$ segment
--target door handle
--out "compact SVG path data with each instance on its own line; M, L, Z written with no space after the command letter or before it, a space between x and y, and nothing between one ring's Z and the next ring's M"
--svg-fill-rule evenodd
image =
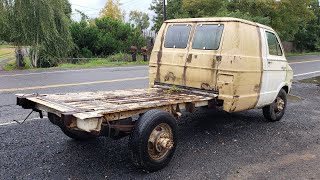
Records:
M272 64L272 61L268 61L268 64Z

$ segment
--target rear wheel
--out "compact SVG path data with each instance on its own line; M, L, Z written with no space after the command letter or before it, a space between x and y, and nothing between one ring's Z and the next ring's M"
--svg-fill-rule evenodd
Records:
M270 105L263 108L263 114L266 119L271 122L280 121L282 118L284 116L287 105L287 94L285 90L283 89L282 88L274 102Z
M174 154L177 144L177 130L178 126L175 118L169 113L157 110L151 110L142 115L139 119L130 137L129 144L132 160L135 166L146 171L151 172L157 171L163 168L168 165L172 158Z
M59 126L63 133L69 137L75 140L83 141L88 140L94 139L98 137L98 136L92 134L84 131L79 131L70 129L62 122L60 117L54 114L50 113L48 113L48 117L51 122L56 125Z

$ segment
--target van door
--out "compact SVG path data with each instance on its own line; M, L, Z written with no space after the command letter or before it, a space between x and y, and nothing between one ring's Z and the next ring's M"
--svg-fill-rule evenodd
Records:
M166 25L161 42L160 48L157 54L157 66L155 82L158 83L163 83L167 84L185 86L185 63L188 56L189 44L192 35L193 29L193 23L172 23Z
M221 59L221 51L220 44L223 31L224 25L214 22L209 23L200 23L196 24L192 42L189 48L189 52L186 63L186 80L185 84L189 87L193 87L206 90L212 90L217 91L217 75L218 63Z
M257 106L262 107L270 104L274 101L280 90L286 78L286 73L287 61L285 57L281 42L278 36L275 32L269 31L270 30L261 29L262 44L263 64L263 74L261 87L261 91L259 101Z

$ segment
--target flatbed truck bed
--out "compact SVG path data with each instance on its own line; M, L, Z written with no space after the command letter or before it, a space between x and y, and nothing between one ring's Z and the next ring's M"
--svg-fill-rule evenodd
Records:
M146 112L153 109L157 109L171 113L175 118L180 118L182 109L192 113L196 107L207 106L215 106L215 101L217 97L217 94L210 92L192 89L182 89L174 87L164 86L158 85L153 88L147 89L136 89L111 91L91 92L56 94L17 94L17 105L19 105L26 109L32 109L38 112L43 111L59 116L61 121L67 124L68 128L75 129L92 133L99 134L101 130L101 126L105 124L126 119Z

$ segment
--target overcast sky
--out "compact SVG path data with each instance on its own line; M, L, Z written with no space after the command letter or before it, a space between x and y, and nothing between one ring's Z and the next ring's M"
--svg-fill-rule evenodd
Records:
M72 5L73 11L73 16L72 14L73 19L77 20L81 19L80 18L79 14L75 12L75 8L82 11L86 13L89 17L94 18L98 16L100 11L104 6L106 4L107 0L69 0ZM151 20L153 14L155 14L153 12L149 10L150 5L152 1L153 0L120 0L121 5L121 9L126 11L126 13L127 17L131 10L138 10L146 13L149 14Z

